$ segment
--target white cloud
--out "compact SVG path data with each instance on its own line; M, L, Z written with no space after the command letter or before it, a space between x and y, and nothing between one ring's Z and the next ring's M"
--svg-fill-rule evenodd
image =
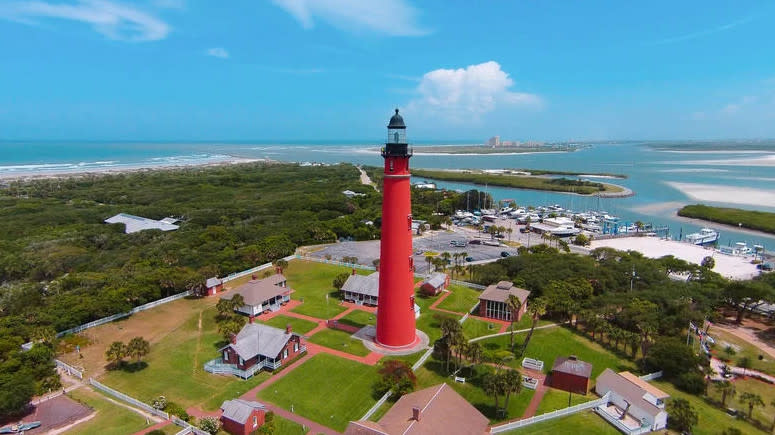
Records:
M218 58L227 59L231 56L230 55L227 50L221 47L215 47L207 50L206 53L209 56L217 57Z
M419 36L427 34L427 30L422 28L417 22L418 11L405 0L272 0L272 2L290 14L306 29L314 28L316 18L338 28L353 32L361 32L365 31L392 36Z
M722 114L731 115L738 113L742 109L748 106L757 102L758 97L754 96L745 96L735 102L728 104L720 110Z
M431 112L452 120L467 118L478 118L485 114L493 111L500 106L531 108L540 108L544 102L538 95L510 90L514 83L507 73L503 71L497 62L490 61L457 69L438 69L424 74L416 90L420 97L409 103L408 109Z
M91 25L94 30L111 39L134 42L151 41L164 39L170 33L170 27L164 22L158 18L135 7L107 0L79 0L74 2L20 1L5 3L0 3L0 17L26 24L37 24L39 20L50 19L59 19L80 22Z
M185 0L152 0L152 4L156 7L162 9L172 9L181 10L186 8Z

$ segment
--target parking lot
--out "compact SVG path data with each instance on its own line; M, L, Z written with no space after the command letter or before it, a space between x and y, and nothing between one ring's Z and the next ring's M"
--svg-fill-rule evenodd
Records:
M456 228L455 231L428 231L421 236L414 236L413 241L414 260L416 271L420 273L427 273L428 265L423 255L427 251L456 253L465 252L472 262L491 261L499 259L503 250L514 256L518 253L516 249L504 245L500 246L491 246L480 244L470 244L471 240L478 239L482 241L491 240L490 236L482 234L480 239L475 231ZM380 242L376 241L344 242L333 244L311 254L317 257L323 258L330 254L331 259L341 260L344 256L357 257L359 264L372 265L373 260L378 259ZM452 241L464 241L468 242L465 247L450 246Z

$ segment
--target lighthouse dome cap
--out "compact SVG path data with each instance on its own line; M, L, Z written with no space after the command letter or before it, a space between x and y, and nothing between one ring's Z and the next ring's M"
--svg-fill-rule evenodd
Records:
M404 121L402 117L399 113L399 109L395 108L395 113L391 118L389 123L388 128L406 128Z

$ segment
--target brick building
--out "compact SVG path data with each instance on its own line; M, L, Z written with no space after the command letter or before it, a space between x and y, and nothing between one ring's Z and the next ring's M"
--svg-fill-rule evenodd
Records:
M509 321L515 316L515 321L519 321L527 308L527 299L530 295L530 291L514 286L512 282L506 281L501 281L496 284L491 285L486 288L479 297L479 316L484 317ZM517 296L521 304L520 309L514 314L508 304L509 295Z

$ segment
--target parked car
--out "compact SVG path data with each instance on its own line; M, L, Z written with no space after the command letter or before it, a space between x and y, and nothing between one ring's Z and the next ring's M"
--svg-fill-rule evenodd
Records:
M509 252L505 251L501 251L500 256L506 258L504 257L509 257L512 255Z
M484 240L486 241L482 241L483 246L484 245L491 246L500 246L500 242L496 240Z
M520 232L523 233L528 233L530 232L530 228L528 227L522 227L524 228L520 228Z
M475 245L479 245L481 244L481 240L477 239L473 239L469 241L468 240L468 244Z
M465 258L465 261L468 262L474 261L474 258L471 256L469 256Z

